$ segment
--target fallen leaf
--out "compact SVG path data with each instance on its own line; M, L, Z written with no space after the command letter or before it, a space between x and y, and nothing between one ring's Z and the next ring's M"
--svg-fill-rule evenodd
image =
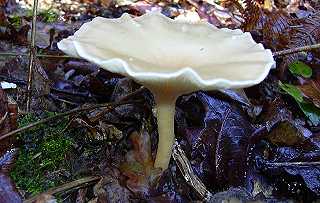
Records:
M4 91L0 87L0 136L5 134L17 128L17 105L12 103L8 103L7 97ZM11 149L16 140L15 137L10 137L5 139L0 142L0 156L1 156L9 150Z
M33 202L36 203L56 203L58 202L56 198L52 195L48 194L41 194L41 195L37 197L37 199Z
M129 137L132 144L132 149L126 153L126 160L120 166L120 171L128 178L126 182L127 187L133 192L137 195L144 197L149 196L151 188L155 181L159 176L161 172L160 169L156 169L153 167L154 161L152 157L151 151L151 147L150 136L146 130L146 129L142 128L140 132L133 131Z
M302 177L307 187L312 190L312 191L318 195L320 194L320 180L319 182L320 176L320 167L318 166L308 166L308 164L304 165L306 166L290 166L284 167L284 170L288 173L294 176L298 176Z
M320 109L314 106L312 103L300 102L298 104L300 108L311 122L314 126L316 126L320 124Z
M307 83L299 86L298 87L306 98L310 99L316 107L320 108L320 84L319 82L315 80L312 80Z
M245 202L249 202L253 199L246 189L241 187L237 188L232 187L225 191L214 194L214 196L210 198L211 199L207 202L223 203L225 202L236 203Z
M281 89L285 91L285 92L291 96L298 102L303 102L303 96L300 90L295 86L290 84L284 83L283 84L280 80L279 83L279 85Z
M294 62L289 64L289 69L291 73L296 75L298 76L302 76L306 78L310 78L312 75L312 70L309 66L304 63L300 61L296 61Z
M96 202L101 203L118 202L129 202L129 198L131 194L131 193L126 187L122 187L119 182L119 180L114 177L107 175L98 182L94 187L94 193L97 198L97 199L92 202Z
M13 167L15 163L18 153L18 149L16 148L9 150L0 157L0 172L8 174Z
M310 137L311 137L312 133L307 129L301 129L304 127L300 126L300 129L296 127L294 123L289 121L283 121L273 126L269 133L267 137L271 143L280 146L295 146L299 145L304 141Z
M281 88L283 90L288 94L294 98L298 105L305 115L310 121L312 125L316 126L320 124L320 109L316 107L313 103L309 103L304 100L302 92L299 88L293 85L289 84L284 84L280 81L279 80L279 85Z
M242 110L222 100L217 99L202 92L199 92L183 98L178 107L184 111L189 123L185 130L178 130L179 134L187 140L188 145L181 143L189 157L194 171L204 183L207 187L215 190L230 186L238 186L244 184L245 175L247 168L246 162L248 139L252 132L253 128L246 118ZM192 118L201 120L200 124L192 123ZM181 127L177 125L177 130Z
M2 9L0 4L0 26L2 26L6 24L7 23L7 19L3 8ZM1 32L0 34L1 36Z
M23 202L21 197L17 191L14 185L14 184L7 174L0 173L0 202L3 203L21 203Z
M1 8L2 6L6 6L5 5L7 1L8 0L0 0L0 4Z

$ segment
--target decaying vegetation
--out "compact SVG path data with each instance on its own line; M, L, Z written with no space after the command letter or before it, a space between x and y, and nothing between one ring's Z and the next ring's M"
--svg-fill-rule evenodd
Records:
M320 120L320 3L313 0L243 0L203 1L191 0L169 1L58 1L39 1L38 16L33 15L31 1L0 0L0 184L0 202L46 202L53 200L64 202L160 202L184 202L197 201L220 202L224 200L260 201L311 202L318 200L320 195L320 156L319 152ZM175 126L176 144L169 168L160 176L160 171L153 167L158 139L156 122L153 109L154 101L149 90L128 79L106 71L86 61L66 56L57 48L57 42L71 35L84 23L97 16L116 18L125 12L135 16L141 15L150 10L157 10L169 17L185 16L190 19L203 19L218 27L238 28L251 33L255 40L271 50L278 64L263 82L256 86L237 91L227 90L205 92L201 91L179 97L176 104Z

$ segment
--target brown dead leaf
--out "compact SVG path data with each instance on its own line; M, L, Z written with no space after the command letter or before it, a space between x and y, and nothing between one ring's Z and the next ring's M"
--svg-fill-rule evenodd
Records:
M300 126L295 125L293 122L286 121L284 122L280 122L275 126L273 128L270 132L267 137L270 141L272 143L281 146L293 146L301 144L303 142L309 138L312 134L310 131Z
M100 2L102 6L107 8L116 1L110 0L100 0Z
M17 108L16 104L8 104L8 102L7 97L4 91L5 90L0 89L0 136L9 132L17 128L17 122L16 120L17 118ZM8 137L10 138L6 139L0 143L0 155L1 155L11 148L11 146L15 141L16 140L12 137Z
M319 81L313 80L311 80L311 81L298 87L302 92L305 97L311 100L314 104L316 106L319 108L320 108L320 85Z
M57 199L52 195L48 194L43 194L39 196L34 202L35 203L57 203Z
M140 132L133 132L129 137L132 144L132 150L129 151L126 156L126 161L121 164L120 169L124 176L128 178L126 182L127 187L133 192L138 195L142 196L149 195L150 189L154 182L154 180L158 178L160 174L160 170L153 168L153 162L151 148L150 136L146 130L143 127Z
M14 184L11 180L8 174L13 166L17 155L17 150L13 149L11 150L12 146L15 141L14 137L10 137L0 142L0 203L18 203L23 202ZM4 91L0 87L0 136L13 130L17 128L17 106L14 104L9 104L7 97Z
M18 153L18 149L16 148L9 150L0 157L0 173L8 174L14 166L15 162L17 158Z
M0 0L0 6L5 6L6 2L6 0Z
M6 16L4 11L0 6L0 26L3 25L5 25L7 18L6 20Z
M119 182L120 181L112 176L109 175L104 177L94 186L94 193L96 197L96 198L90 201L90 203L100 203L119 202L129 202L130 192L126 187L122 187Z

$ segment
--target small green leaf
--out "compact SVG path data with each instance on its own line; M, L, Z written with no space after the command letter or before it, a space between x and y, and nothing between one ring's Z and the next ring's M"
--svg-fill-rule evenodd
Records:
M308 118L311 122L312 124L316 126L320 124L320 109L315 106L311 103L302 102L298 102L298 104L300 108Z
M296 61L290 64L289 65L289 69L292 74L305 77L306 78L310 78L312 75L312 70L309 66L304 63L300 61Z
M299 89L295 86L290 84L284 83L283 84L280 80L279 83L279 85L281 89L285 91L286 93L290 95L298 102L303 102L303 96L300 90L301 89Z
M279 85L281 89L285 91L285 92L293 97L296 101L300 108L308 119L309 119L312 124L316 126L320 124L320 109L316 107L313 103L309 103L304 101L303 96L301 92L296 86L289 84L285 84L280 81L279 80Z

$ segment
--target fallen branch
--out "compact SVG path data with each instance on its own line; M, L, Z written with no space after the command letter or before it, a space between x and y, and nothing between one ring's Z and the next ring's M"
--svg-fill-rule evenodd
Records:
M48 122L54 120L70 115L82 112L93 110L99 108L107 108L106 112L107 112L118 106L128 104L133 102L137 102L137 100L133 101L126 101L130 98L137 95L146 89L142 87L136 91L129 94L120 99L120 101L114 102L112 103L98 104L84 107L82 106L63 113L57 114L57 115L46 118L30 124L21 128L19 128L15 130L3 135L0 137L0 141L6 138L29 129L33 128L37 126Z
M265 163L267 165L265 166L272 167L284 167L297 166L295 167L300 166L320 166L320 162L269 162Z
M74 58L74 57L67 55L53 55L41 54L37 54L35 55L39 58ZM7 52L0 52L0 56L29 56L29 54L25 53L21 53Z
M53 195L65 192L65 191L69 191L73 189L86 187L99 181L102 178L98 177L94 176L95 177L87 177L76 180L48 190L48 191L41 193L24 201L24 203L32 203L36 201L39 198L44 195Z
M291 54L299 52L309 51L315 49L320 49L320 43L318 44L310 45L294 48L280 51L276 52L273 52L273 56L275 57Z
M35 63L36 55L35 39L36 35L36 24L37 16L38 0L34 0L33 3L33 8L32 12L33 12L32 18L32 22L31 41L29 55L28 75L27 90L27 112L29 112L31 103L32 87L33 71Z
M213 196L206 188L204 184L201 181L194 173L192 169L191 165L183 150L181 149L180 145L176 142L173 150L173 154L172 155L179 169L184 177L186 181L200 196L205 202L209 201Z

